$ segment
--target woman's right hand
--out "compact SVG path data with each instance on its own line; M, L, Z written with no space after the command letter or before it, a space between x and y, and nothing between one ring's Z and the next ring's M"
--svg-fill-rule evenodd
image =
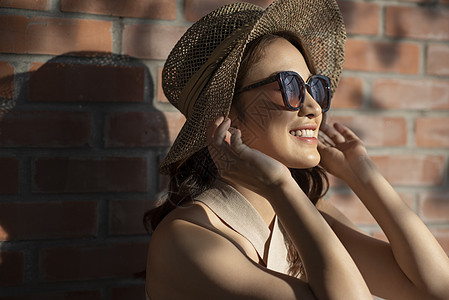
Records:
M231 119L219 115L208 127L207 133L208 145L208 149L221 177L235 182L263 195L267 195L275 189L292 179L289 169L283 164L271 157L255 149L249 147L242 142L240 129L230 128L231 123Z

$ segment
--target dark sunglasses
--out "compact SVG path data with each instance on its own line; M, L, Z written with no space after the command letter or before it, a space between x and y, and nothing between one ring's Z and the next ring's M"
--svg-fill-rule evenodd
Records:
M303 106L305 98L305 93L306 89L315 101L319 104L322 109L322 113L328 111L330 107L331 97L331 83L328 77L321 75L313 75L305 82L300 75L292 71L284 71L273 75L266 79L243 88L234 93L237 94L271 83L277 81L280 88L285 106L291 110L300 110Z

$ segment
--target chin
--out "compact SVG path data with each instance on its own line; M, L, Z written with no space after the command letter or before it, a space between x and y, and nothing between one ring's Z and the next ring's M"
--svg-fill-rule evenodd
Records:
M299 160L297 159L284 162L284 163L288 168L301 169L305 169L312 168L316 166L320 163L320 155L318 154L313 154L306 156L303 157Z

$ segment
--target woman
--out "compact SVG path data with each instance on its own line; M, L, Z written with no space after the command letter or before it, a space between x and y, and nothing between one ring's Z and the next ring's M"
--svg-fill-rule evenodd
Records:
M166 202L149 214L154 231L150 245L147 268L147 294L152 300L163 299L372 299L372 294L391 299L449 299L449 259L425 226L400 198L374 167L358 137L342 124L324 125L324 115L330 105L331 93L337 85L343 63L344 41L344 28L338 7L333 0L276 0L265 10L251 4L231 4L211 13L193 25L178 42L167 60L163 73L163 86L168 99L186 116L187 121L161 165L161 171L171 176L170 187ZM326 175L319 163L324 169L345 181L361 199L380 225L391 243L380 241L360 233L336 208L322 199L327 187Z

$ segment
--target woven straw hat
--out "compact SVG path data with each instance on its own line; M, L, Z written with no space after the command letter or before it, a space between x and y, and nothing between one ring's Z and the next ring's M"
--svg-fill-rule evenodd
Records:
M318 74L327 75L331 80L333 93L339 80L344 60L344 45L346 34L341 14L335 0L276 0L266 9L247 3L235 3L224 6L206 15L190 27L181 38L168 56L162 72L162 86L167 99L186 116L186 121L160 167L160 173L167 174L171 165L175 163L178 165L199 150L206 146L206 123L221 114L227 116L233 99L236 78L245 48L250 41L267 34L285 31L292 32L297 35L308 52Z

